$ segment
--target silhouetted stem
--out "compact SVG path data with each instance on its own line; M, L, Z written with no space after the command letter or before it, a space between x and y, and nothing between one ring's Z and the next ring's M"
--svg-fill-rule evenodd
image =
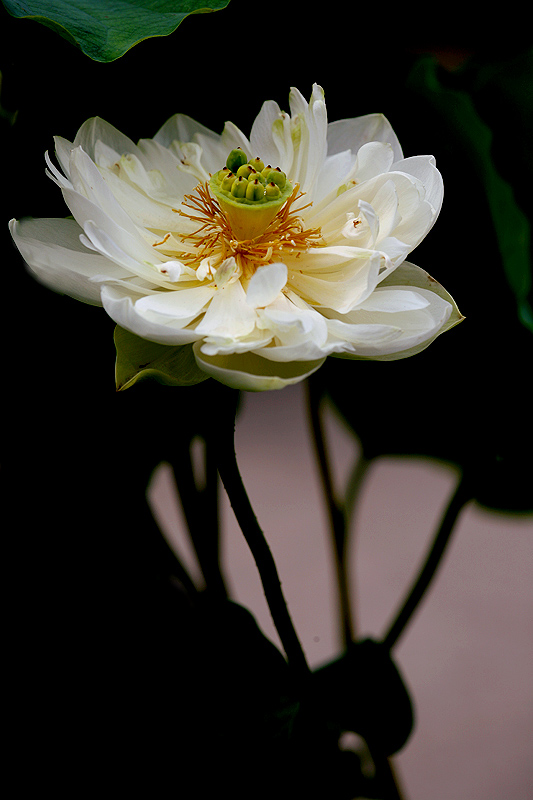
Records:
M343 644L345 648L355 637L354 624L352 615L351 602L346 556L347 534L345 509L336 496L332 476L321 409L321 394L312 380L307 380L309 413L314 444L330 523L330 527L337 581L338 598L341 614Z
M411 619L442 561L443 554L449 541L459 515L465 505L472 497L469 485L463 475L450 501L425 562L421 569L419 574L407 596L397 616L384 639L384 643L389 650L394 646Z
M298 677L306 679L310 672L304 653L293 625L283 593L276 565L269 546L259 525L249 499L238 468L234 442L234 426L229 419L219 419L214 445L219 474L242 532L253 556L259 572L270 613L286 654L289 665Z
M173 466L174 476L191 540L195 549L206 585L211 595L226 599L227 593L219 561L219 529L217 495L217 476L213 474L212 464L208 463L207 448L206 443L205 484L201 489L197 484L194 477L191 449L191 442L185 442L182 446L179 459L174 459Z

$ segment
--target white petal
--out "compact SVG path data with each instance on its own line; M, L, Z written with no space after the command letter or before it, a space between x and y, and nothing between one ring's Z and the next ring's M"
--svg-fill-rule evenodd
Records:
M166 287L168 283L168 277L164 277L156 266L152 263L141 262L127 253L117 242L114 237L96 225L88 219L85 223L85 233L80 235L80 241L88 247L92 248L111 261L121 267L131 275L142 278L154 287L158 285Z
M11 220L10 229L15 243L33 274L48 287L54 290L91 304L101 305L100 288L89 280L94 276L103 272L115 278L125 278L127 273L100 255L93 252L82 245L79 238L81 231L79 226L74 220L64 219L26 219L19 221Z
M199 315L213 297L216 290L212 283L208 285L178 289L146 296L137 300L135 304L138 311L150 311L161 315L170 317L175 320L194 318Z
M283 119L283 115L279 106L275 101L266 101L263 105L259 114L256 118L253 124L250 135L251 157L259 155L265 164L269 164L274 167L280 166L285 172L287 168L286 160L284 157L284 150L279 148L280 139L274 136L274 125Z
M399 326L375 323L352 323L346 322L342 319L337 318L328 320L328 330L331 338L339 343L339 347L335 349L337 353L348 353L368 356L379 355L385 352L389 352L394 343L402 337L402 330Z
M362 306L345 315L340 315L327 309L322 312L331 320L329 324L331 334L347 341L343 351L350 357L367 357L383 360L392 360L413 355L426 347L438 335L461 320L461 316L449 295L432 279L422 270L405 261L395 272L386 279L383 289L397 293L404 291L408 299L407 308L402 308L402 303L398 303L398 310L379 308L379 297L374 302L370 297L368 310ZM391 334L389 338L385 337L382 341L361 341L360 331L365 330L365 326L377 326L375 330L390 328ZM413 303L418 303L414 296L420 297L420 307L413 309ZM378 288L376 295L382 290Z
M417 178L423 185L425 189L425 198L432 206L436 217L440 211L442 205L444 193L442 175L436 167L435 157L431 156L415 156L397 162L390 168L393 170L410 174Z
M412 250L424 237L434 223L434 212L432 206L425 199L425 191L421 182L414 176L398 172L384 173L351 188L331 200L326 198L317 209L310 209L310 213L306 216L306 225L321 227L323 237L331 244L342 241L342 230L350 212L357 216L359 200L370 203L380 218L380 239L382 223L384 234L389 228L389 234L409 245Z
M273 263L258 268L250 280L246 294L247 303L254 308L264 307L272 303L287 283L287 266L282 263Z
M397 287L393 288L377 287L370 296L357 307L357 310L372 311L376 311L382 313L394 313L418 309L425 308L429 305L429 301L426 296L408 287Z
M98 117L93 117L85 122L81 127L76 135L74 142L74 148L81 147L86 154L95 162L95 152L96 144L101 141L114 150L119 156L128 153L136 153L137 148L134 142L109 123Z
M306 252L297 257L286 255L286 262L292 272L301 272L305 274L319 272L325 273L334 271L341 268L348 262L353 262L357 260L361 262L371 257L374 253L372 249L343 244L345 245L341 245L311 248Z
M374 247L377 240L381 225L381 219L374 209L372 205L363 200L359 200L358 207L362 215L368 226L371 237L371 246Z
M83 150L76 148L71 152L70 167L70 173L74 189L62 191L68 205L71 200L76 202L76 195L89 201L92 206L96 206L102 213L116 224L134 236L142 235L145 240L149 238L148 234L133 223L127 212L115 198L109 187L103 179L98 168ZM74 210L69 206L74 216L83 227L83 219L78 219ZM97 220L92 215L87 218Z
M166 147L169 147L175 139L180 142L189 142L196 141L197 136L201 135L213 141L213 143L220 143L220 136L209 129L205 126L186 115L182 114L175 114L162 126L153 138L157 142Z
M320 313L306 304L296 295L288 290L287 296L282 295L271 305L259 312L260 326L270 330L275 337L275 346L268 347L260 354L265 358L276 361L313 360L321 358L329 354L332 350L327 345L328 333L326 321Z
M371 114L354 118L336 121L328 125L328 155L350 149L354 154L366 143L376 141L389 143L392 147L395 161L402 159L403 155L398 139L387 119L381 114Z
M379 221L379 241L389 237L391 234L401 222L401 215L399 209L399 199L395 184L393 180L387 180L379 187L372 200L372 207L378 215Z
M218 171L225 162L227 154L220 135L215 133L202 124L183 114L176 114L164 124L154 137L155 141L166 147L170 147L175 141L179 144L188 143L194 143L199 145L201 149L201 164L206 173Z
M219 163L217 169L221 169L225 164L228 153L232 150L240 147L250 158L255 154L251 154L251 146L248 139L233 122L227 121L225 124L221 137L221 141L224 149L224 154L221 161Z
M123 156L123 155L115 150L104 142L97 140L94 146L94 163L100 167L112 168Z
M69 170L70 154L75 145L62 137L54 136L54 140L56 156L61 167L66 176L69 177Z
M348 179L353 167L355 160L350 150L346 150L326 157L324 164L318 175L313 195L313 202L318 203L329 194L337 191L339 186L343 185Z
M72 184L68 178L64 177L51 161L49 154L46 151L45 156L45 160L49 169L45 173L61 188L72 188Z
M197 332L205 336L217 337L223 339L239 339L248 335L254 330L257 317L255 311L247 304L245 294L240 281L227 284L214 292L213 298L203 318L196 328Z
M289 269L289 286L308 302L312 305L334 309L341 313L346 313L368 297L377 284L381 260L379 252L370 253L366 258L356 258L343 264L332 270L313 273Z
M248 353L227 355L209 356L201 352L201 342L196 342L193 349L199 367L220 382L230 387L248 391L261 391L279 389L302 381L318 369L323 363L325 359L308 362L304 361L285 362L277 363L266 359L252 353Z
M163 344L174 345L190 343L199 338L195 331L186 327L190 320L184 319L178 320L149 311L141 313L135 301L139 299L139 295L123 286L104 285L101 294L103 306L110 317L123 328L145 339Z
M87 221L91 221L101 230L105 231L108 236L132 259L152 263L160 258L158 253L141 238L136 229L130 221L131 228L129 231L125 230L97 206L81 195L73 191L63 190L63 195L77 223L83 228Z
M389 237L379 242L379 251L384 254L394 267L398 266L407 256L412 249L410 245L405 243L394 237ZM380 272L380 282L385 276Z
M141 139L138 144L139 149L143 163L147 169L154 169L159 171L164 177L167 194L169 198L173 197L173 205L183 198L184 194L192 192L196 185L196 180L193 175L184 172L178 168L179 163L175 154L169 149L153 139ZM152 192L151 196L157 199L156 195Z
M292 87L289 98L291 111L291 132L295 153L289 176L292 181L300 184L301 190L312 198L315 184L324 164L327 153L327 115L323 89L314 83L311 99L308 104L296 88Z
M385 172L388 172L394 160L394 156L392 148L388 143L374 142L370 142L365 144L359 149L353 169L348 178L361 183Z
M213 337L207 336L203 338L201 349L202 353L209 356L254 352L259 351L262 353L267 349L273 338L271 334L255 329L252 333L239 339L228 338L224 339L214 336Z
M183 227L183 218L172 209L178 207L182 198L175 197L174 203L166 203L158 201L149 196L147 192L143 191L113 171L101 168L101 173L104 180L119 205L126 210L132 222L139 228L147 228L164 231L180 231ZM197 181L193 178L195 185Z
M227 284L231 283L238 279L241 273L241 269L237 264L235 257L231 256L225 260L217 269L214 276L214 283L218 290Z
M206 160L202 146L196 142L182 142L174 141L169 148L177 159L179 169L188 174L197 181L206 182L209 178L209 172L216 171L216 169L207 167Z

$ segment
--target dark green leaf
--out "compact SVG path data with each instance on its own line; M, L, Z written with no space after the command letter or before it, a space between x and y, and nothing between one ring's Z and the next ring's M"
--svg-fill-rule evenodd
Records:
M117 326L114 335L116 349L117 353L115 374L117 390L123 390L131 387L140 378L151 377L164 384L175 386L191 386L208 379L207 375L198 367L190 344L181 346L167 346L145 340Z
M478 113L472 95L464 87L465 81L448 76L441 78L436 60L423 58L411 75L411 88L417 92L434 112L439 120L441 131L450 138L450 144L459 150L467 157L469 165L468 182L469 186L473 172L487 200L491 218L487 222L495 232L505 275L515 296L521 322L533 331L533 314L528 302L528 296L532 287L531 250L531 231L530 222L518 203L514 186L500 174L494 162L493 147L495 137L492 130ZM528 95L524 91L523 103L530 110L532 73L530 64ZM521 164L518 173L511 177L516 182L521 175ZM469 192L465 191L465 203L468 204Z
M69 41L77 45L87 55L96 61L109 62L118 58L142 40L153 37L166 36L174 32L183 20L190 14L220 10L226 7L230 0L112 0L104 3L100 0L56 0L52 3L45 0L29 0L25 3L18 0L3 0L5 7L15 17L35 20L54 30Z

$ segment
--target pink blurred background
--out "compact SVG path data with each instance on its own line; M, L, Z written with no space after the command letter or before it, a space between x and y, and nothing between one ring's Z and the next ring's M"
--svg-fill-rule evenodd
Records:
M423 603L393 652L414 701L416 720L413 735L394 761L405 800L527 800L533 797L533 580L533 516L496 515L472 503L463 510L441 568ZM317 666L339 655L341 646L336 613L336 594L326 515L308 427L305 390L301 385L278 392L246 394L236 430L237 459L254 509L273 552L295 626L311 666ZM351 533L350 568L358 635L382 636L416 572L458 479L451 466L420 459L380 458L369 468ZM223 565L233 599L251 609L264 633L279 645L255 566L225 496L223 500ZM162 464L154 475L149 491L150 502L166 535L200 586L201 575L188 539L169 468ZM332 411L326 420L339 484L344 485L359 453L359 444Z

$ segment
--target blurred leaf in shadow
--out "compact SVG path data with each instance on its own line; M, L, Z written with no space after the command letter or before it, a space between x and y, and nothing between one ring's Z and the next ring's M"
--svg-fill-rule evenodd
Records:
M491 81L502 80L502 68L490 70L487 60L473 61L459 73L448 73L425 57L415 64L399 100L399 134L405 153L420 152L425 147L435 154L444 178L445 196L443 208L434 228L409 259L430 272L449 289L467 319L459 327L438 338L428 349L409 359L380 364L373 362L348 363L331 357L314 377L362 442L367 459L383 455L426 456L456 464L468 472L476 500L494 510L533 512L531 485L531 455L533 451L533 434L529 382L533 351L533 338L528 322L527 290L531 280L529 213L531 201L521 182L533 167L527 154L530 143L513 134L519 123L509 129L506 112L492 130L476 110L490 105L486 93ZM508 107L523 103L514 113L518 120L528 116L526 97L532 82L531 61L527 53L514 68L522 77L515 92L504 93ZM509 168L516 137L523 156L518 159L525 171ZM532 124L530 119L521 123L522 134ZM498 106L490 108L493 117L498 115Z
M314 673L314 687L317 698L326 711L328 720L335 723L341 731L352 731L359 734L382 755L392 755L405 745L413 728L414 718L410 697L402 678L387 648L377 641L367 639L351 645L347 653Z
M232 775L233 796L293 798L297 796L343 798L359 796L382 797L379 791L382 773L369 780L363 777L360 759L354 752L343 752L339 747L340 734L346 730L358 732L380 758L397 751L406 741L414 724L409 695L390 655L380 643L368 640L354 644L347 654L313 673L309 686L296 686L281 652L264 636L250 612L235 602L213 605L207 595L192 611L188 630L191 640L181 638L182 656L187 659L186 696L188 718L182 717L189 735L191 755L202 758L202 738L208 741L205 756L215 780L219 780L216 770Z
M515 187L527 182L527 170L533 171L531 158L520 158L516 152L513 158L514 171L506 180L501 173L495 161L494 146L505 110L492 90L495 83L501 82L500 93L515 110L515 115L531 122L531 103L533 96L533 61L531 52L524 55L522 80L501 79L502 70L484 62L478 65L470 61L465 69L456 74L439 70L437 62L432 58L421 59L413 70L408 81L408 87L425 102L439 122L439 134L449 137L451 146L458 149L469 162L469 179L473 177L486 198L491 215L487 222L495 233L504 273L516 297L520 320L533 332L533 312L527 299L532 287L531 247L531 223L517 200ZM486 123L478 111L472 90L476 85L491 93L490 112ZM508 131L507 147L521 146L515 141L533 132L523 126L522 137ZM467 189L464 200L467 205L469 193ZM498 118L494 120L494 109L497 109ZM495 133L489 126L494 123Z

